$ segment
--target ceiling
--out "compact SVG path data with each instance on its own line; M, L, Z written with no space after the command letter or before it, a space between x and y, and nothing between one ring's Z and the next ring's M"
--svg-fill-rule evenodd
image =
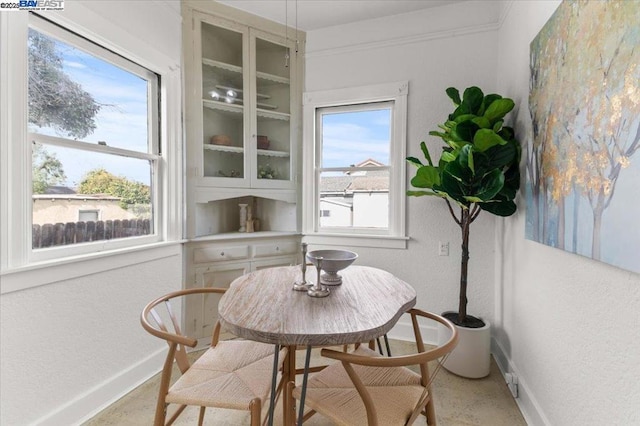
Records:
M365 20L406 13L424 9L436 7L459 2L464 0L218 0L219 2L280 23L285 23L285 16L287 16L286 22L289 26L308 31ZM297 13L297 26L296 23L296 11Z

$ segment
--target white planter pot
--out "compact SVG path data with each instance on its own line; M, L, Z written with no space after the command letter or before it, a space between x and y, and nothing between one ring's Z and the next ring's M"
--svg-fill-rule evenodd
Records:
M489 375L490 369L490 324L485 321L485 326L481 328L470 328L455 326L459 334L458 344L446 360L443 366L450 372L463 377L470 378L481 378ZM441 345L449 339L450 334L444 326L439 326L438 333L438 340Z

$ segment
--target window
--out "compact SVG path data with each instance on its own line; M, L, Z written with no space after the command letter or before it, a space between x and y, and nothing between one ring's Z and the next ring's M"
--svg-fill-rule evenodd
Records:
M78 222L93 222L98 221L99 217L99 210L80 210L78 216Z
M406 142L406 102L408 83L398 83L309 93L305 94L304 114L305 130L303 225L305 234L312 242L342 244L337 239L352 238L344 244L395 247L406 246L404 225L405 185L404 181ZM357 242L353 237L358 237L361 241Z
M31 145L32 251L41 258L59 257L69 252L69 245L85 246L84 251L93 251L92 243L123 239L137 240L127 244L139 244L143 241L158 240L157 211L160 161L158 95L159 79L156 74L118 55L37 16L31 14L27 39L28 63L27 141ZM51 202L43 204L43 193ZM98 211L107 212L102 217L98 217Z

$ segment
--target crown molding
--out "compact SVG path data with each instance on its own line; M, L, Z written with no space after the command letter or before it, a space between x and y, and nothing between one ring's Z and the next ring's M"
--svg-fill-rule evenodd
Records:
M360 43L339 47L333 47L322 49L307 51L304 58L311 58L329 56L356 52L366 50L397 46L422 42L446 38L451 38L492 31L496 31L500 28L501 22L485 24L428 33L417 35L405 36L384 40Z

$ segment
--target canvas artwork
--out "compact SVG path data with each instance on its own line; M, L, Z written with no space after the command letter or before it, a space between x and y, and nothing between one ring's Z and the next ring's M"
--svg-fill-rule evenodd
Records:
M533 128L533 140L528 141L526 171L526 234L528 239L605 262L640 274L640 112L640 1L563 1L530 45L530 91L529 104Z

